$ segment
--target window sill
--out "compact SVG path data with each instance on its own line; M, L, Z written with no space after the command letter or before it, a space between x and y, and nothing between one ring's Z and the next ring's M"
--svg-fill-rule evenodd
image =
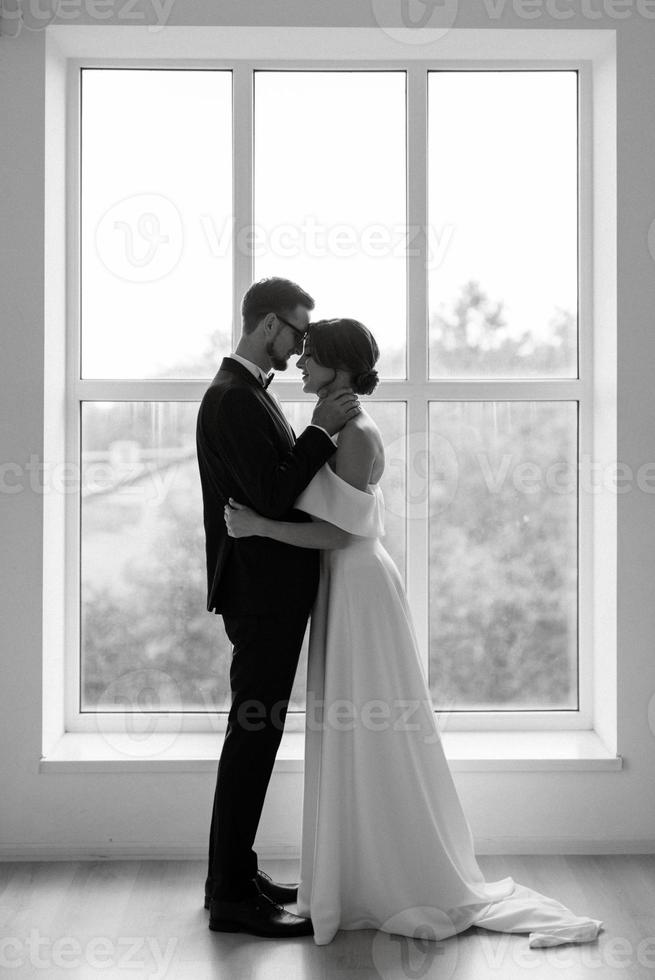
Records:
M66 733L39 762L38 770L42 773L151 772L215 772L222 743L222 733L161 733L141 739L121 733ZM452 771L548 771L621 770L623 763L622 757L612 754L594 731L444 732L441 739ZM284 734L274 767L275 772L304 772L304 731Z

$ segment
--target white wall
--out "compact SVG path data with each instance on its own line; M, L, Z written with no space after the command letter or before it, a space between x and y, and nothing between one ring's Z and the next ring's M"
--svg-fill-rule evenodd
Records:
M205 854L214 784L213 773L38 773L42 733L41 712L43 496L29 489L16 494L0 493L2 558L0 562L1 644L0 724L3 728L0 767L0 854L44 856L70 853ZM609 849L652 850L655 843L655 700L655 659L652 648L655 631L655 526L652 495L634 489L618 498L618 751L624 760L623 770L603 772L457 772L455 780L477 841L483 847L502 850L502 840L524 838L527 849L560 838L562 851L606 844ZM626 19L615 19L608 0L590 3L591 9L608 11L600 18L553 19L543 9L541 18L526 21L508 2L501 17L489 18L485 5L467 0L459 4L456 27L616 29L617 33L618 79L618 350L619 460L634 470L652 458L655 427L651 365L655 363L655 260L648 247L649 226L655 217L655 21L638 13L636 4ZM26 465L31 455L43 456L44 428L44 94L45 32L23 29L18 36L0 38L0 287L2 438L0 461ZM220 4L178 1L170 13L170 23L374 26L375 0L289 0L285 4L225 2ZM302 793L300 773L274 773L258 838L260 854L298 851ZM71 23L99 24L80 10ZM111 23L120 25L122 4L117 2ZM49 245L56 248L58 229L49 227ZM151 4L137 6L156 21ZM47 356L58 358L64 352L50 349ZM57 701L59 690L47 693Z

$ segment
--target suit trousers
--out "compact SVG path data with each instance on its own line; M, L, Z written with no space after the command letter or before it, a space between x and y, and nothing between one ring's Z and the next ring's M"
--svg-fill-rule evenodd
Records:
M311 606L268 614L238 615L222 614L227 635L233 646L230 674L232 698L224 744L219 761L210 833L206 893L216 899L237 900L253 892L253 880L258 870L257 855L253 847L267 789L284 728L288 705Z

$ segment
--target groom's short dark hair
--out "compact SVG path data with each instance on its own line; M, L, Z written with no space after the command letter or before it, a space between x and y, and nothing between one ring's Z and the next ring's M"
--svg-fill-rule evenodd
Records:
M282 315L295 309L299 304L313 311L315 304L314 299L298 285L290 280L279 277L269 277L258 281L252 284L243 296L241 309L243 324L243 332L248 334L254 331L260 319L270 312L278 313Z

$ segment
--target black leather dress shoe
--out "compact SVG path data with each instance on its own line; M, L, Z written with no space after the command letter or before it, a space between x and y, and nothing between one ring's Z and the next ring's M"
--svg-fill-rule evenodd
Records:
M260 891L274 902L281 905L293 903L297 901L298 889L298 884L286 884L274 882L265 872L258 870L255 880ZM210 906L210 896L206 893L204 906L208 910Z
M237 901L215 900L210 901L209 929L213 931L226 932L244 932L259 936L277 938L313 935L311 919L299 916L289 912L260 892L257 896L249 896Z
M293 903L297 901L298 891L298 884L279 883L272 880L265 872L258 870L256 878L256 882L260 891L274 902L281 905Z

